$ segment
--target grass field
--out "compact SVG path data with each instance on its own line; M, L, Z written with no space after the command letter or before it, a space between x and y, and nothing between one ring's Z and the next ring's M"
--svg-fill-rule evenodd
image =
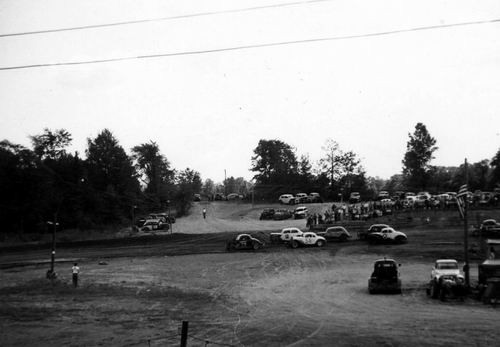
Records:
M500 310L471 299L461 302L440 302L426 297L425 290L433 260L449 256L463 262L463 229L454 212L429 214L430 223L421 222L428 217L422 214L410 216L413 221L400 229L408 235L409 243L401 245L369 245L360 241L327 244L324 248L289 249L279 245L270 245L261 251L232 253L224 252L224 241L233 234L245 231L265 240L270 232L291 225L304 227L305 221L258 221L258 214L263 207L223 203L196 205L191 216L179 219L174 226L174 234L138 237L131 240L97 243L85 243L58 248L56 268L58 279L52 283L44 278L48 265L48 249L10 249L0 254L0 346L177 346L180 340L178 328L182 320L189 321L189 346L221 345L250 346L400 346L418 345L439 346L463 345L486 346L498 345L498 325ZM395 258L401 265L402 295L368 295L367 281L372 269L373 261L384 256ZM71 263L76 259L81 267L81 285L76 289L71 287ZM476 279L480 254L470 253L473 264L471 268L472 281ZM497 212L485 211L478 218L494 217ZM201 217L202 205L208 208L207 220ZM318 204L310 207L319 211L325 207ZM471 239L470 244L477 247L477 239Z

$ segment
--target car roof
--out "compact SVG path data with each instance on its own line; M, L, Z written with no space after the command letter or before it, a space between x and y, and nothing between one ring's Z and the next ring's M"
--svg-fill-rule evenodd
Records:
M451 262L458 263L457 260L453 259L440 259L436 260L436 263L442 263L446 262L447 263Z
M375 227L390 227L389 225L385 224L374 224L370 226L370 228Z
M384 259L379 259L374 262L377 263L382 263L386 262L391 263L396 263L396 261L394 259L390 258L382 258Z
M342 226L334 226L333 227L329 227L325 230L327 231L330 230L338 229L343 230L347 230Z

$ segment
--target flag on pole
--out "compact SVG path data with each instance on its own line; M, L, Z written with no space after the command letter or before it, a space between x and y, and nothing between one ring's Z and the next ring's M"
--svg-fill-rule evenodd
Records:
M467 184L463 184L460 188L458 193L456 197L457 206L461 217L463 219L465 218L466 200L468 196L469 193Z
M468 189L467 184L465 184L461 186L457 195L457 197L461 197L467 195L468 193Z

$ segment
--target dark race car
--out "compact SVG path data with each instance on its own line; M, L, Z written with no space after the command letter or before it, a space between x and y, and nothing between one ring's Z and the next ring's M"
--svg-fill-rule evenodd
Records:
M275 212L275 210L271 208L267 209L264 209L261 213L260 217L258 218L261 220L266 220L273 219Z
M265 245L265 243L247 234L241 234L233 239L226 242L226 251L242 250L249 249L257 250L263 248Z
M374 269L372 274L368 282L368 289L370 294L382 292L386 292L401 293L401 281L399 277L398 264L392 259L385 258L376 261L374 265Z

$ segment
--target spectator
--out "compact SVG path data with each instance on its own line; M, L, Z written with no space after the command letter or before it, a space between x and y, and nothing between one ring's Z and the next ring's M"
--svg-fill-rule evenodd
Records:
M495 251L493 247L490 247L489 254L489 259L495 259L496 256Z
M78 278L80 269L77 264L76 262L75 262L72 268L72 278L73 286L76 288L78 285Z

